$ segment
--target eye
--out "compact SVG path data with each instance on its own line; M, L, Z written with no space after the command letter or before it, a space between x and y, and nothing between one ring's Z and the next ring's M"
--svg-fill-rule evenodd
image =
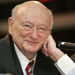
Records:
M47 28L43 27L39 27L39 30L45 30Z
M46 28L42 26L38 28L38 31L44 33L46 30Z
M30 24L26 24L22 26L24 27L23 28L26 30L30 30L32 26Z
M42 27L40 29L44 30L46 29Z
M31 26L27 24L25 25L23 26L25 27L29 27Z

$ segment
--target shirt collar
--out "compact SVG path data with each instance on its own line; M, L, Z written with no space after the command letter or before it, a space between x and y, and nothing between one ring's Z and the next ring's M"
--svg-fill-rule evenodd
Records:
M34 64L33 67L34 67L36 59L37 53L35 56L32 60L30 60L25 56L23 54L14 43L15 50L19 60L23 71L24 71L29 63L30 62L33 60L34 60Z

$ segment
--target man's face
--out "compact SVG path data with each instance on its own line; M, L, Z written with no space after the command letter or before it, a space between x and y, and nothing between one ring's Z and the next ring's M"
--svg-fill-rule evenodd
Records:
M22 11L19 11L16 13L15 22L12 22L14 23L10 26L9 27L9 32L12 36L14 42L21 51L23 52L36 53L42 46L46 40L50 33L50 25L51 23L50 18L48 14L45 12L43 10L41 14L41 11L37 12L38 11L32 11L30 10L26 11L23 9L20 10Z

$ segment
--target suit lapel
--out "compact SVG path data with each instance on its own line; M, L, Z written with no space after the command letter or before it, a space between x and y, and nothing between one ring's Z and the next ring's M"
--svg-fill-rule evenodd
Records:
M16 66L18 75L23 75L23 72L19 61L15 51L14 45L12 39L12 38L9 34L9 40L11 48L12 55L14 60L15 68Z
M34 75L44 75L43 72L43 70L40 64L41 64L41 60L42 54L41 56L41 52L40 50L37 54L36 63L35 64L34 71Z
M37 55L36 61L34 69L34 75L60 75L60 74L54 65L54 62L49 58L42 54L42 51L40 50Z

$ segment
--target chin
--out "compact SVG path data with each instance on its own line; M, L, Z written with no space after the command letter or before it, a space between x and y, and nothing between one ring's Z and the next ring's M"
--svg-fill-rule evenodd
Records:
M24 47L24 49L26 52L35 53L39 51L39 48L31 47Z
M24 43L22 46L25 51L28 52L35 53L39 51L42 45L43 44L33 44L33 45L29 43Z

